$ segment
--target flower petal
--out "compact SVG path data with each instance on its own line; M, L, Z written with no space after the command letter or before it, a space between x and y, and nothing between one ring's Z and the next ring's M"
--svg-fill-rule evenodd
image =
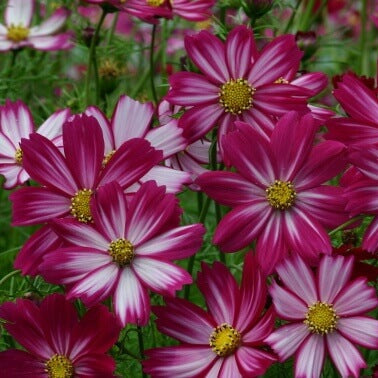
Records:
M262 350L244 346L240 346L236 351L235 356L236 360L239 370L243 377L255 377L263 375L268 368L276 359L273 355ZM243 339L244 342L244 336Z
M63 109L53 113L38 129L37 132L50 140L56 145L56 138L61 137L62 135L62 131L63 125L67 120L70 117L71 113L70 109ZM61 146L56 146L59 147Z
M65 23L70 13L68 9L64 8L59 8L48 18L42 22L39 26L33 27L30 30L30 36L36 37L39 36L45 36L53 34L61 29Z
M14 349L11 349L0 352L0 370L6 373L6 378L18 378L24 376L39 378L46 378L45 363L28 353L24 351Z
M364 235L362 247L366 250L370 252L376 252L378 249L378 217L375 217L369 226L366 230Z
M37 36L39 37L29 36L28 40L32 47L39 50L46 51L65 50L70 49L75 45L71 42L72 34L71 32L67 32L52 36Z
M271 306L261 318L248 332L244 333L242 339L243 345L257 345L262 344L268 335L273 331L275 319L276 314ZM235 329L240 329L237 325ZM240 302L243 303L243 298Z
M113 358L109 356L102 353L96 353L90 354L88 353L76 360L74 365L75 371L75 375L77 374L78 378L91 377L111 378L114 377L114 371L116 367L116 364Z
M4 18L7 26L14 25L21 25L25 27L29 26L33 15L34 7L34 0L31 0L26 2L23 0L8 0L7 5L5 12Z

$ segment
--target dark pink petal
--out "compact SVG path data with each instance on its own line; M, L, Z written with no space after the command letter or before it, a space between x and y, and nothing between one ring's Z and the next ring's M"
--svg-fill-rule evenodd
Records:
M124 326L128 323L134 323L142 326L148 323L150 312L150 302L148 293L134 273L129 267L125 267L121 272L119 278L113 297L114 310L118 318L121 322L122 326Z
M378 181L378 170L377 166L378 146L376 143L375 145L371 145L353 146L349 148L349 161L354 165L365 175L373 180Z
M59 150L51 141L37 133L35 133L30 135L30 140L22 139L21 146L23 153L23 166L32 178L34 180L48 187L52 187L59 192L63 192L67 195L71 196L77 191L78 187L63 156Z
M94 117L87 117L84 113L83 115L74 117L71 121L65 123L63 127L63 137L64 149L67 162L78 183L80 188L92 189L94 185L100 170L104 156L104 143L101 129L97 121Z
M21 269L23 275L28 275L35 276L39 274L39 267L42 263L45 254L62 246L62 241L56 234L48 224L36 232L25 242L17 256L13 266L17 269Z
M269 84L282 77L289 71L292 66L296 66L300 60L303 54L296 45L293 35L282 35L284 36L277 37L264 48L259 56L254 63L247 80L255 87L265 84Z
M270 136L275 126L275 122L272 115L257 108L254 107L244 112L240 117L242 121L247 123L254 128L266 139Z
M277 329L265 339L265 342L269 344L273 350L277 353L279 357L279 361L282 362L294 354L298 349L307 336L310 334L306 325L301 322L282 326Z
M223 84L230 78L225 57L225 48L223 43L216 37L207 31L204 30L199 33L194 35L185 37L185 48L190 58L210 80L217 84Z
M272 363L276 361L276 357L271 354L261 350L244 346L240 346L236 351L235 356L238 368L243 377L253 377L263 375L268 368Z
M176 1L172 10L174 14L179 16L187 20L192 21L203 21L208 20L212 15L211 10L216 0L196 0L192 1L188 0L176 0Z
M341 290L335 299L333 303L335 311L340 316L353 316L362 314L367 312L375 308L378 304L378 300L376 297L374 288L367 285L367 279L361 277L351 282Z
M139 256L153 257L158 259L171 260L183 259L192 255L198 251L203 241L203 236L205 232L205 227L201 224L194 224L175 228L157 236L140 245L136 248L135 253Z
M324 256L320 262L318 270L318 280L319 300L328 303L333 303L335 298L350 279L353 268L354 261L353 257L345 258L341 256L334 257Z
M318 187L302 191L297 194L295 206L296 206L303 211L310 214L320 222L324 226L328 228L335 228L345 222L349 219L349 214L345 211L346 201L343 188L332 186L327 186L323 185Z
M96 227L108 240L113 241L119 238L123 238L125 235L125 230L127 219L127 201L122 189L116 182L113 182L101 187L97 190L91 203L91 209Z
M246 205L237 206L226 215L220 222L217 227L213 237L213 243L219 246L222 251L227 252L234 252L243 248L253 241L261 232L266 225L272 213L271 207L267 205L266 201L260 200L255 200Z
M376 194L378 187L378 181L375 181L362 175L361 177L355 177L355 183L351 182L347 183L347 187L345 191L345 196L347 197L348 201L346 209L352 216L361 214L362 213L367 213L374 214L378 213L378 198Z
M289 211L285 211L285 238L290 248L291 249L301 255L307 262L312 263L317 261L320 253L330 254L332 250L331 242L329 237L323 227L309 212L300 210L299 207L295 206Z
M36 378L46 378L45 363L30 354L20 350L10 349L0 352L0 371L6 372L6 377L9 378L31 377Z
M205 136L210 130L216 126L219 119L222 115L224 111L220 104L216 103L216 104L196 106L187 110L184 114L179 120L179 126L183 128L184 130L183 136L188 139L188 143L192 143Z
M177 105L188 106L211 104L218 103L219 99L220 87L212 83L203 75L190 72L179 72L169 77L169 83L171 88L166 97L166 100Z
M272 295L274 307L278 315L282 318L286 320L297 320L299 321L304 319L306 314L308 311L308 307L304 300L303 300L288 290L279 285L274 281L269 290L271 297Z
M75 361L74 367L75 371L75 375L79 378L89 378L93 377L110 378L114 377L114 371L116 367L116 364L113 358L109 356L102 353L94 354L96 353L86 354Z
M219 377L219 372L222 366L223 362L223 358L218 358L212 366L210 370L207 371L207 377Z
M136 256L132 263L132 268L135 273L142 282L146 286L151 290L160 294L165 295L174 296L176 291L181 289L183 285L192 283L192 277L182 268L171 263L153 258L149 258L142 256Z
M322 91L327 87L328 83L328 77L322 72L313 72L305 74L304 74L295 79L291 81L291 84L299 87L303 87L310 90L312 92L312 96L314 96Z
M67 295L67 298L80 298L86 306L90 307L102 301L112 294L117 284L119 273L119 268L115 263L111 263L102 266L96 270L92 271L84 277L82 278L72 287Z
M0 306L0 318L5 322L3 326L16 341L32 354L40 359L47 360L55 353L52 347L47 341L44 333L43 326L44 319L39 309L36 304L29 300L17 299L16 303L6 302Z
M271 306L265 313L259 321L247 332L243 334L242 339L242 345L258 345L262 344L264 339L266 339L273 330L274 328L275 316L276 314ZM235 329L239 329L237 325ZM243 300L240 302L243 303Z
M6 24L6 26L17 25L21 25L25 27L29 27L31 21L33 16L34 6L34 1L30 1L26 2L26 4L24 0L8 0L7 5L4 16Z
M71 204L70 199L63 195L47 188L33 187L26 187L13 192L9 197L12 202L12 212L13 214L12 225L26 225L42 223L67 215Z
M218 325L225 323L233 325L238 315L236 311L239 305L239 291L238 286L234 278L228 269L222 264L216 261L211 269L205 262L201 264L202 271L198 273L197 280L197 285L205 298L208 310Z
M206 172L197 178L196 182L205 193L213 199L223 205L234 207L240 205L247 205L258 197L265 196L265 191L255 185L237 173L232 172L215 171L217 172Z
M257 48L254 40L253 31L245 26L237 26L228 34L225 46L226 52L226 58L230 76L235 79L240 78L246 78L251 66L251 62L252 56L257 56Z
M315 136L316 126L310 113L300 118L297 112L289 112L278 121L272 133L271 140L272 149L275 155L277 163L277 176L280 180L291 181L297 172L302 166L304 162L307 158L311 150ZM290 148L288 148L288 143L290 143Z
M219 373L218 377L221 378L233 377L234 378L242 378L241 372L239 370L237 363L235 354L232 354L228 356L224 358L223 357L223 362L221 367Z
M299 171L293 181L294 186L298 191L318 186L334 177L342 171L346 163L345 159L346 151L346 147L340 143L332 141L326 141L313 148L306 163L304 165Z
M335 115L334 111L329 109L316 106L309 104L307 106L311 113L314 119L320 123L322 125L326 123L329 119Z
M267 291L267 287L265 281L265 277L259 269L258 264L251 252L246 254L244 261L242 278L240 288L240 303L238 311L238 315L234 322L236 329L243 333L249 329L255 322L261 314L265 304ZM243 343L245 340L243 335L243 337Z
M360 376L359 372L361 368L366 368L367 366L360 353L354 345L349 341L337 332L330 333L326 337L327 344L327 348L332 360L342 377L349 377L351 376L356 378Z
M154 377L159 378L167 378L172 377L179 378L183 378L191 376L206 376L205 374L210 368L217 358L217 355L213 352L209 346L195 346L181 345L179 346L174 346L147 350L145 353L148 358L147 360L142 361L143 369L145 373L150 374Z
M274 158L268 141L264 138L248 124L236 122L237 130L223 137L223 146L226 156L241 175L254 184L264 189L274 182L277 176Z
M158 318L156 322L159 331L184 343L191 344L197 344L208 345L210 336L211 334L218 325L211 316L200 307L195 305L190 302L180 298L174 298L170 299L166 298L166 306L153 307L153 311Z
M42 302L40 308L41 317L43 321L41 325L44 331L45 336L55 353L67 356L70 356L70 345L72 342L72 329L78 325L78 318L76 310L73 304L68 301L62 294L53 294L46 297Z
M366 250L370 252L376 252L378 249L378 217L375 217L365 232L363 240L362 247Z
M324 362L325 354L325 341L323 335L314 334L309 337L303 342L298 350L296 355L295 370L295 377L301 378L314 377L320 377Z
M113 181L117 181L123 189L124 189L133 184L149 171L153 166L160 162L163 158L162 152L154 149L149 142L143 139L136 138L125 142L121 147L119 147L106 165L98 181L98 186L104 185Z
M141 103L123 94L118 101L112 117L111 125L114 137L115 148L119 148L124 142L134 138L143 138L148 131L154 111L152 103Z
M127 238L136 246L141 244L153 237L162 229L174 211L176 204L175 196L165 193L165 188L157 186L154 181L149 181L143 184L136 194L133 197L130 203L126 233Z
M315 303L318 299L316 285L313 273L310 269L299 256L294 256L291 258L285 259L277 268L276 270L284 284L294 293L307 304L311 304Z

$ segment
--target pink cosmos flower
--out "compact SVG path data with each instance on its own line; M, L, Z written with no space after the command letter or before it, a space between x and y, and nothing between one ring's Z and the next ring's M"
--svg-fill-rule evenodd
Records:
M159 330L181 342L180 346L174 346L147 350L146 355L150 358L142 362L145 372L154 377L218 377L222 378L235 377L254 377L262 375L275 359L273 355L261 349L264 340L271 332L274 326L274 314L271 308L261 316L266 300L266 291L265 278L259 271L250 252L245 259L240 289L236 281L229 271L223 264L216 262L212 268L203 263L202 272L198 274L198 287L206 299L207 311L181 298L166 299L167 306L152 308L158 318L156 322Z
M308 112L306 101L312 92L304 87L300 87L290 84L273 83L292 70L297 70L302 54L295 42L293 35L280 36L267 45L261 52L257 51L252 31L244 26L238 26L230 32L225 43L207 31L202 31L195 35L185 37L185 45L188 55L204 74L181 72L172 75L169 80L171 87L166 99L173 104L191 108L180 118L180 124L184 129L184 135L192 142L197 140L203 136L216 125L219 125L219 136L223 135L233 129L234 121L241 120L257 126L257 130L269 136L274 127L272 116L281 116L289 110Z
M349 116L348 118L344 117L331 119L325 124L330 132L326 135L327 139L338 140L348 145L365 145L378 143L378 99L376 93L356 77L349 73L344 75L334 91L335 96Z
M72 48L74 44L70 43L71 33L64 33L56 34L63 26L69 14L68 10L64 8L60 8L55 11L51 17L44 21L39 26L29 27L32 20L35 2L34 0L8 0L5 12L5 26L0 23L0 51L7 51L13 49L19 49L25 47L31 47L40 50L63 50Z
M149 142L154 148L163 152L163 158L165 159L182 150L187 146L187 141L182 135L182 129L178 127L176 123L172 122L160 127L155 128L151 128L152 120L154 109L152 103L141 103L126 96L121 96L117 103L112 116L111 122L109 122L105 115L96 107L92 106L85 111L86 115L95 117L101 127L104 139L105 147L105 161L109 161L117 149L126 142L134 138L142 138ZM190 174L184 172L180 172L160 165L156 165L149 170L144 176L140 178L140 183L151 180L155 180L160 185L165 185L169 193L176 193L180 191L183 185L191 182ZM139 186L139 183L128 189L128 191L135 192Z
M45 255L40 271L44 278L51 282L69 285L68 298L80 297L87 306L91 306L112 295L115 311L123 326L129 322L144 325L149 321L150 307L147 288L163 295L172 295L184 285L192 282L191 276L184 270L170 261L185 258L195 253L201 245L204 229L201 224L197 224L179 227L179 209L174 195L165 193L165 187L159 187L151 180L143 185L128 203L120 185L114 182L98 189L91 204L91 210L94 222L93 226L66 219L54 221L54 230L71 246L53 251Z
M268 141L248 124L236 123L237 130L225 136L223 140L223 146L226 157L238 172L207 172L200 176L196 182L206 194L220 203L234 208L221 220L216 229L213 240L225 252L233 252L245 247L257 238L256 250L258 263L266 273L272 272L276 264L290 251L301 254L308 262L316 263L320 252L331 254L332 249L329 237L324 227L334 228L348 219L344 210L345 204L341 188L322 184L338 174L345 165L345 146L339 142L327 141L312 147L317 127L310 113L300 118L296 112L290 112L279 120Z
M26 105L22 101L12 102L7 100L4 106L0 106L0 174L3 174L6 179L4 186L7 190L22 184L29 179L29 175L22 166L23 158L23 153L20 147L21 138L29 138L30 134L36 131L39 134L44 136L57 146L61 147L62 141L61 136L63 123L67 120L70 115L70 110L66 109L55 112L36 130L34 124L30 111Z
M53 294L46 297L38 306L30 300L17 299L16 303L7 302L0 305L0 317L6 322L2 325L27 351L12 349L0 352L0 369L7 378L18 378L23 376L43 378L54 377L114 377L115 361L109 356L105 354L117 340L120 330L118 322L105 306L101 305L91 308L79 321L74 305L67 301L63 295Z
M367 367L359 351L353 344L357 344L367 348L378 349L378 320L362 315L375 308L378 303L374 288L368 286L366 278L358 278L352 282L348 282L353 268L353 258L335 257L324 256L320 263L316 277L306 264L297 256L285 261L277 267L277 271L285 287L283 287L274 282L269 291L273 299L273 303L277 313L281 318L292 323L279 328L269 336L265 340L279 356L282 362L295 353L295 377L320 377L327 350L341 377L359 377L359 369Z

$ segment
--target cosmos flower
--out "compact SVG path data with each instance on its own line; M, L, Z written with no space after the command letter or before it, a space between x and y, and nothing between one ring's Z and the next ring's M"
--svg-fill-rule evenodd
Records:
M96 118L101 128L103 134L105 147L104 165L110 160L117 149L124 143L134 138L142 138L149 142L154 148L163 152L163 159L167 158L180 151L184 150L187 145L187 141L182 135L182 129L178 127L176 123L172 122L160 127L151 128L152 120L154 109L152 103L141 103L132 99L127 96L121 96L119 99L115 108L110 123L102 112L96 107L92 106L86 109L85 114ZM191 176L186 172L182 172L160 165L155 165L132 187L126 190L134 192L138 189L139 184L150 180L154 180L160 185L165 185L169 193L178 193L182 188L183 184L187 184L191 182Z
M240 250L256 239L257 261L266 273L273 271L276 264L290 251L301 254L308 262L316 263L320 252L330 254L332 250L330 239L324 228L333 228L345 222L349 218L344 210L346 202L342 195L342 188L323 184L339 173L345 165L345 146L339 142L327 141L313 146L314 138L317 127L310 113L300 118L296 112L290 112L279 120L268 141L251 126L243 123L237 123L237 130L223 137L223 146L225 155L238 172L215 171L203 174L195 181L207 195L224 205L232 207L231 211L221 220L216 229L213 240L225 252L232 252Z
M154 377L218 377L222 378L235 377L253 377L262 375L275 359L273 355L262 349L263 341L270 333L274 326L274 313L271 308L262 315L266 299L266 291L265 278L258 269L251 252L245 258L242 280L240 287L229 271L223 264L216 262L212 268L203 263L202 272L198 273L198 287L206 299L207 311L183 299L178 298L166 299L166 307L154 307L153 310L157 317L156 323L159 331L180 341L181 345L147 350L146 355L150 358L142 362L145 372Z
M74 305L65 299L63 295L53 294L46 297L39 306L30 300L18 299L15 303L7 302L0 305L0 318L4 320L4 327L26 351L11 349L0 352L0 368L7 378L18 378L22 376L51 378L62 377L86 377L91 376L112 377L115 369L115 361L109 355L105 354L117 340L120 330L120 326L113 314L111 314L105 306L101 305L91 308L79 321Z
M230 32L225 43L207 31L185 37L185 45L188 55L202 73L180 72L170 76L169 80L171 88L166 98L170 103L186 107L190 107L180 119L180 126L184 128L184 135L192 142L202 137L215 126L219 125L218 139L234 128L234 121L240 120L251 124L263 134L269 135L274 127L273 116L281 116L291 110L297 110L305 113L309 111L306 102L312 91L305 88L286 83L280 84L279 80L291 70L297 70L302 54L295 42L293 35L280 36L267 45L260 53L257 49L252 31L244 26L238 26Z
M22 166L23 158L23 153L20 147L21 138L29 138L30 134L35 132L46 137L58 147L62 146L62 129L63 123L67 120L70 115L70 110L66 109L55 112L36 130L34 124L30 111L26 105L20 100L13 103L7 100L4 106L0 106L0 174L3 174L6 180L3 186L7 189L11 189L18 185L21 185L29 179L29 175Z
M102 301L109 296L113 296L114 309L123 326L129 322L144 325L149 321L150 307L147 288L157 293L171 296L184 285L192 282L191 276L183 269L173 264L172 260L185 258L195 253L201 245L204 229L201 223L179 227L179 210L176 199L173 194L167 194L164 187L158 187L152 180L141 186L137 193L128 202L121 188L115 181L98 189L91 204L91 210L94 222L94 226L65 219L54 221L54 229L60 237L72 245L46 254L40 272L47 281L69 285L68 298L80 297L87 306L91 306Z
M277 271L284 286L279 286L275 281L269 290L273 299L273 303L276 311L279 316L290 323L279 328L269 336L265 340L279 356L281 363L295 353L295 377L302 377L315 378L320 376L325 358L326 351L342 377L359 377L359 370L367 366L355 344L368 348L377 349L378 345L378 321L363 314L375 308L378 303L374 288L368 286L366 278L360 277L348 283L353 267L353 257L345 258L340 256L336 257L324 256L321 261L315 278L311 269L297 256L285 261L277 267Z
M68 10L64 8L60 8L55 11L51 17L44 21L38 26L31 27L30 25L32 20L35 2L34 0L8 0L4 15L5 19L5 26L0 23L0 51L7 51L13 49L19 49L25 47L31 47L40 50L64 50L74 47L70 41L71 33L64 33L56 34L63 26L69 14Z

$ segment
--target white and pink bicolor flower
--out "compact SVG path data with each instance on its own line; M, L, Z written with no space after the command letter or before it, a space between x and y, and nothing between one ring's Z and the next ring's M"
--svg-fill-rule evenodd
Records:
M65 8L59 8L47 19L37 26L30 27L33 15L35 2L34 0L8 0L4 16L6 25L0 24L0 51L7 51L13 49L19 49L25 47L30 47L35 49L47 51L68 49L74 47L70 40L72 34L68 32L56 34L64 25L70 12Z

